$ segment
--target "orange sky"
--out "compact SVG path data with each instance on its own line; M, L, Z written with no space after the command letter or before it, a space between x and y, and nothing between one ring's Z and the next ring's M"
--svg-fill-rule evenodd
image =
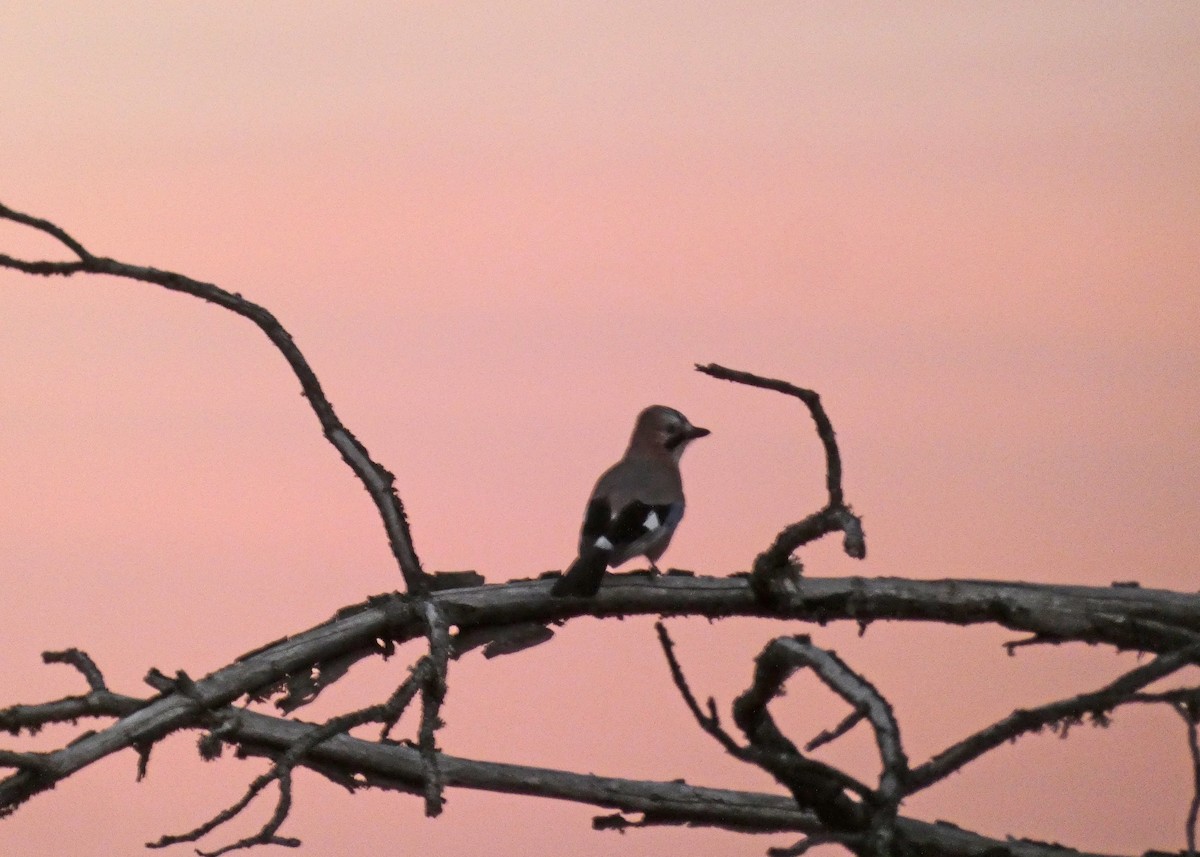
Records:
M674 405L713 431L684 461L690 508L666 562L718 575L744 568L780 527L822 502L821 452L803 413L783 398L702 378L690 365L713 360L819 389L840 435L849 499L865 518L871 555L858 565L822 544L804 554L810 573L1020 579L1194 589L1200 541L1200 7L1190 3L909 4L848 10L841 4L399 4L98 4L58 2L6 8L0 28L0 202L59 222L94 252L208 279L270 307L298 339L344 421L398 478L422 559L430 569L474 568L496 581L566 564L593 477L620 453L636 411L653 401ZM190 298L108 279L49 281L0 273L0 457L6 597L0 605L0 706L82 691L74 673L40 665L41 650L77 645L95 656L115 689L138 693L147 667L203 674L242 652L400 583L369 501L319 432L282 360L249 324ZM442 746L455 754L734 787L772 788L766 777L723 758L675 697L647 621L566 626L553 643L511 658L454 664ZM1189 771L1178 717L1122 711L1113 729L1023 740L904 807L998 836L1013 833L1109 851L1181 848ZM1007 659L994 632L874 626L861 642L848 627L814 632L894 698L910 758L918 759L1009 710L1093 687L1134 662L1102 651L1027 651ZM306 839L305 855L332 855L420 836L424 852L627 854L757 854L788 839L676 830L595 834L586 808L453 791L443 819L424 822L418 800L391 795L351 796L304 776L286 833ZM0 826L0 854L130 854L161 834L186 829L238 797L256 764L201 765L186 734L157 749L148 782L134 787L132 755L115 758L39 797ZM753 656L768 637L806 627L674 622L680 654L698 692L727 701L748 683ZM802 739L842 716L806 686L779 703ZM365 670L324 712L390 686L400 663ZM865 734L831 756L869 775L874 761ZM47 246L1 225L0 250L39 253ZM266 808L216 844L261 824Z

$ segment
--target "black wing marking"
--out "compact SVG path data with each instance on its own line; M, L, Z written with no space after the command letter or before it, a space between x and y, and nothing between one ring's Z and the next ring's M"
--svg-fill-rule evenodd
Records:
M600 497L591 500L586 510L580 536L580 552L595 545L596 540L605 535L611 522L611 515L610 506L606 498Z
M672 530L682 515L683 507L682 503L652 505L637 501L629 503L613 518L608 499L601 497L590 500L581 531L579 557L552 586L551 593L556 596L593 596L599 590L610 556L622 561L626 558L623 553L641 540L649 540L652 534L663 529Z
M618 551L623 546L629 545L646 535L666 525L671 518L672 504L662 504L650 505L637 500L626 505L611 523L604 534Z

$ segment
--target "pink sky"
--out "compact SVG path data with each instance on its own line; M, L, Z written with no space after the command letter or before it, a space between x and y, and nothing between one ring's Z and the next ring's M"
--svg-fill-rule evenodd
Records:
M59 222L94 252L210 280L268 306L298 339L344 421L396 476L427 568L475 568L496 582L569 563L585 496L596 474L619 454L638 409L662 401L714 430L684 461L690 509L665 561L715 575L744 569L778 529L821 504L821 453L804 414L783 398L706 379L690 367L711 360L819 389L842 441L848 498L866 520L870 559L858 565L825 544L805 552L809 573L1017 579L1195 589L1200 534L1200 7L1190 3L910 4L849 10L840 4L393 4L94 4L17 4L0 25L0 202ZM40 651L77 645L94 655L115 689L138 694L148 666L202 675L252 647L319 622L341 606L400 585L372 506L320 432L282 360L251 325L193 299L109 279L45 281L3 272L0 286L0 456L6 596L0 606L0 706L82 691L70 669L40 666ZM648 621L572 623L550 644L510 658L454 664L442 746L453 754L712 785L774 789L765 776L729 760L696 728L670 685ZM997 836L1013 833L1111 852L1181 848L1189 775L1181 723L1161 711L1121 711L1113 728L1023 740L903 808ZM875 626L859 641L853 628L671 622L696 690L726 703L748 683L753 655L770 636L809 630L893 697L910 757L918 759L1008 711L1093 687L1135 662L1102 650L1029 650L1007 659L997 631ZM755 854L790 840L700 831L591 832L589 808L453 791L441 820L423 821L419 800L387 794L353 796L304 776L286 833L305 839L304 855L333 855L419 836L423 853L572 854ZM189 733L156 749L148 781L136 787L129 753L70 780L0 824L0 854L135 854L145 841L193 826L238 797L258 763L200 764ZM843 713L806 685L778 704L799 739L833 724ZM404 665L372 666L310 718L388 689ZM864 733L830 756L869 776L875 761ZM0 252L43 253L47 245L0 224ZM210 848L261 824L267 805Z

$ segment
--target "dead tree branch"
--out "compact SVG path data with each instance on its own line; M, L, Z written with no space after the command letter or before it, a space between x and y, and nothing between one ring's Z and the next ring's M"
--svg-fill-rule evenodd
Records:
M79 273L104 274L140 281L194 296L235 313L253 322L281 353L300 383L302 391L320 422L324 435L367 489L381 516L391 549L403 575L408 591L414 594L424 593L429 586L416 553L404 507L394 487L395 476L371 458L365 446L343 425L323 392L320 382L291 336L267 309L213 284L199 281L183 275L150 267L132 265L92 254L64 230L48 221L27 215L0 204L0 218L31 227L59 241L78 258L74 262L30 261L0 254L0 266L27 273L45 276L69 276Z
M780 617L823 624L840 619L860 623L879 620L928 621L956 624L996 623L1010 630L1142 651L1165 652L1191 642L1200 627L1200 596L1145 589L1072 587L963 580L937 581L803 578L794 593L777 607L763 607L745 578L618 575L589 603L568 603L549 594L550 581L540 580L435 592L428 597L459 632L520 622L554 623L580 616L669 615ZM379 638L402 642L424 634L424 622L414 600L396 594L378 597L340 612L339 617L251 654L195 682L194 699L176 691L149 702L115 726L87 736L47 756L47 773L35 778L21 771L0 781L0 813L10 812L25 800L105 756L191 725L201 711L226 705L244 695L254 695L330 659L358 651L377 652ZM0 713L0 726L24 716L12 709Z
M798 832L806 838L777 854L802 854L817 844L837 842L861 857L1061 857L1080 854L1060 846L1015 839L996 841L946 824L927 824L899 815L902 798L935 783L1006 741L1047 726L1064 729L1086 717L1103 724L1111 711L1125 704L1173 705L1186 722L1196 782L1187 824L1188 851L1193 854L1200 793L1199 688L1146 692L1146 686L1200 660L1200 596L1141 589L1126 583L1103 588L960 580L826 579L803 577L792 552L820 537L840 530L847 555L862 559L867 549L861 520L844 500L841 457L832 424L817 393L782 381L713 365L695 367L709 376L797 397L808 409L825 452L826 506L783 528L749 571L727 576L614 574L594 599L554 599L547 579L488 585L475 573L426 574L418 559L394 479L339 420L305 358L271 312L233 292L175 273L95 256L59 226L0 205L0 217L51 236L75 257L71 261L26 260L0 254L0 267L45 276L106 273L192 295L249 319L270 339L295 373L326 437L366 487L378 510L408 592L381 595L341 610L332 619L302 633L270 643L195 681L181 670L172 678L152 669L146 679L156 693L144 698L113 693L93 660L77 648L44 654L45 663L68 663L84 677L88 693L0 710L0 728L15 736L83 719L105 721L48 753L0 748L0 817L89 765L123 749L137 752L140 778L155 743L180 730L199 730L201 756L212 760L228 745L240 756L265 756L271 763L236 802L187 833L163 837L151 847L198 840L241 814L273 782L278 790L274 812L256 833L207 853L214 856L266 843L294 847L299 840L278 835L291 809L294 770L303 766L347 788L376 787L420 795L430 817L441 813L447 789L458 787L582 802L619 813L593 822L600 829L687 824L754 832ZM892 621L995 625L1027 637L1016 645L1080 642L1156 654L1155 660L1128 672L1098 690L1013 713L910 770L891 705L867 678L805 636L778 637L759 653L750 687L732 703L733 720L745 736L744 744L725 731L711 696L705 711L692 693L663 623L656 627L675 684L699 726L734 757L765 769L792 794L787 796L704 788L678 782L639 781L458 758L437 747L450 661L483 644L487 657L514 652L551 640L553 626L581 617L638 616L747 617L815 623ZM427 638L428 649L388 699L314 724L270 716L247 707L270 699L284 715L305 706L364 658L392 656L398 643ZM797 670L808 668L852 709L836 728L818 736L801 752L770 713L769 704ZM873 728L883 770L873 788L833 766L805 756L865 720ZM389 739L403 712L419 695L421 712L415 740L402 744ZM350 735L352 729L378 724L376 742Z
M766 603L773 603L784 597L802 571L802 565L791 556L799 548L831 532L840 531L844 534L843 547L848 556L862 560L866 555L865 535L861 520L844 501L841 458L832 424L817 393L786 382L712 364L696 364L697 370L712 377L782 393L799 399L809 410L825 452L827 500L825 507L786 527L778 534L770 547L755 559L752 572L752 584Z
M1184 721L1187 731L1187 740L1192 767L1193 795L1189 807L1185 827L1188 857L1196 857L1196 831L1197 819L1200 814L1200 737L1198 737L1197 723L1200 713L1194 702L1188 703L1176 703L1172 706Z
M1091 716L1094 721L1104 723L1108 712L1121 705L1137 701L1137 692L1146 686L1200 660L1200 645L1194 645L1162 654L1149 663L1135 668L1098 690L1031 709L1018 710L992 725L958 742L911 771L907 777L906 793L915 793L943 779L987 752L1024 734L1035 732L1052 725L1081 722L1084 716Z
M819 835L826 829L812 813L799 809L792 798L780 795L709 788L673 781L640 781L518 765L466 759L438 753L438 765L449 788L466 788L533 797L568 800L645 816L642 824L710 826L746 832L773 833L790 831ZM419 748L398 743L369 741L341 733L313 742L311 736L323 727L243 709L224 708L211 712L212 720L225 722L219 740L246 755L262 755L274 759L303 743L312 742L308 752L298 757L298 763L343 785L389 789L422 794L426 767ZM942 857L1106 857L1026 840L996 840L940 823L932 824L902 817L896 821L897 832L921 854ZM144 706L146 701L113 693L96 694L95 716L121 717Z

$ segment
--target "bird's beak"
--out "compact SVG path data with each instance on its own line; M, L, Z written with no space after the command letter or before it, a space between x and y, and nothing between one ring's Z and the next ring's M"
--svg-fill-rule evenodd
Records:
M688 440L692 440L706 436L712 433L708 428L692 426L686 430L685 436Z

